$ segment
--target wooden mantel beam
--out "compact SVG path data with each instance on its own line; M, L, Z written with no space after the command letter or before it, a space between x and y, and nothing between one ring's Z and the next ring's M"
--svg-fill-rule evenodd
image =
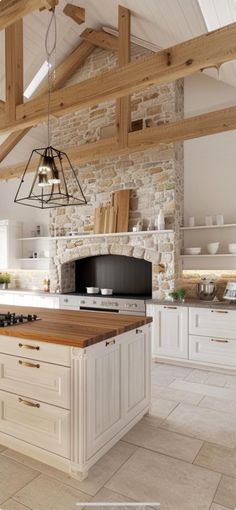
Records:
M94 46L88 42L84 41L74 49L56 69L56 76L54 84L54 89L58 89L64 85L68 80L79 68L85 61L87 57L91 54L94 49ZM30 130L32 126L14 132L9 135L0 146L0 162L4 160L4 159L11 151L26 135ZM42 86L37 94L38 96L42 95L47 92L48 85L47 83ZM1 110L1 103L0 105L0 112Z
M188 76L202 69L236 59L236 22L225 27L153 54L143 57L136 61L120 68L113 69L93 78L84 81L58 91L53 91L51 95L51 114L60 115L74 111L78 111L80 108L92 106L105 101L115 99L144 89L151 84L162 84ZM46 94L42 97L33 99L22 105L16 107L16 121L12 122L0 111L0 133L18 130L42 122L47 118L48 98Z
M73 165L78 165L115 155L126 154L152 149L163 143L167 144L201 137L228 131L236 129L236 106L203 114L163 125L129 133L128 138L128 146L122 148L118 143L116 137L101 140L97 142L84 144L84 145L73 147L64 147L63 149L68 155L71 160ZM12 165L8 167L0 167L0 180L9 179L22 176L27 162L16 165ZM35 171L35 166L33 161L28 171Z
M15 23L22 18L35 10L43 8L50 9L54 7L58 2L58 0L1 0L0 5L0 31L7 27Z

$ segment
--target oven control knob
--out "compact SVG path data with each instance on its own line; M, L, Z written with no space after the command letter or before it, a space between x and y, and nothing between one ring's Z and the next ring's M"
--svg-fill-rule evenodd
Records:
M93 304L96 305L96 301L93 301Z
M85 304L85 300L81 300L80 303L81 304Z

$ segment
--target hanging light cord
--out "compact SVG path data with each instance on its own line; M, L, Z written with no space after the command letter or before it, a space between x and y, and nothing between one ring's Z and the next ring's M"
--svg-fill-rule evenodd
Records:
M53 80L55 80L56 56L57 32L57 28L56 15L55 8L51 11L51 15L46 33L45 40L45 48L47 57L48 67L48 146L50 146L51 135L50 124L50 116L51 96ZM52 43L50 48L50 42L49 40L51 31L53 31L53 38ZM51 61L54 53L54 66Z

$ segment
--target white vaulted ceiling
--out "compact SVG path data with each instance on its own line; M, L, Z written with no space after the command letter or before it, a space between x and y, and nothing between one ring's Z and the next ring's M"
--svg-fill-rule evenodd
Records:
M142 39L164 48L189 39L205 33L212 22L212 29L236 21L236 0L66 0L60 0L57 9L58 36L57 49L57 63L61 62L80 41L80 34L86 27L99 28L106 26L117 29L118 23L117 15L119 2L131 10L131 30L132 34ZM24 83L25 89L46 59L44 41L50 13L45 11L33 13L24 18ZM31 131L2 163L1 166L11 163L15 163L26 159L32 147L45 142L45 130L43 124ZM86 11L86 23L79 26L62 12L64 7L68 2L85 7ZM5 99L5 90L4 35L3 30L0 34L0 99ZM236 71L235 64L224 64L220 77L232 85L236 86Z

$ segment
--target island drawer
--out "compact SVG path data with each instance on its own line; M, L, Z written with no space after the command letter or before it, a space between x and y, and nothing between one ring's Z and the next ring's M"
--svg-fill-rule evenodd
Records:
M226 366L235 366L236 362L236 340L226 338L197 336L191 335L189 338L189 359L191 360Z
M206 336L223 337L236 339L236 310L201 308L190 308L189 313L189 333L195 335Z
M20 357L25 357L34 360L44 361L50 363L67 366L70 366L70 347L67 346L32 340L10 337L6 335L0 335L0 352L3 353L13 355Z
M19 358L15 356L0 354L0 389L14 393L19 393L30 398L39 400L51 404L70 409L70 386L71 368L37 361L27 358Z
M4 433L48 451L66 458L70 458L70 411L38 402L34 400L28 399L21 395L14 395L0 390L0 432Z

